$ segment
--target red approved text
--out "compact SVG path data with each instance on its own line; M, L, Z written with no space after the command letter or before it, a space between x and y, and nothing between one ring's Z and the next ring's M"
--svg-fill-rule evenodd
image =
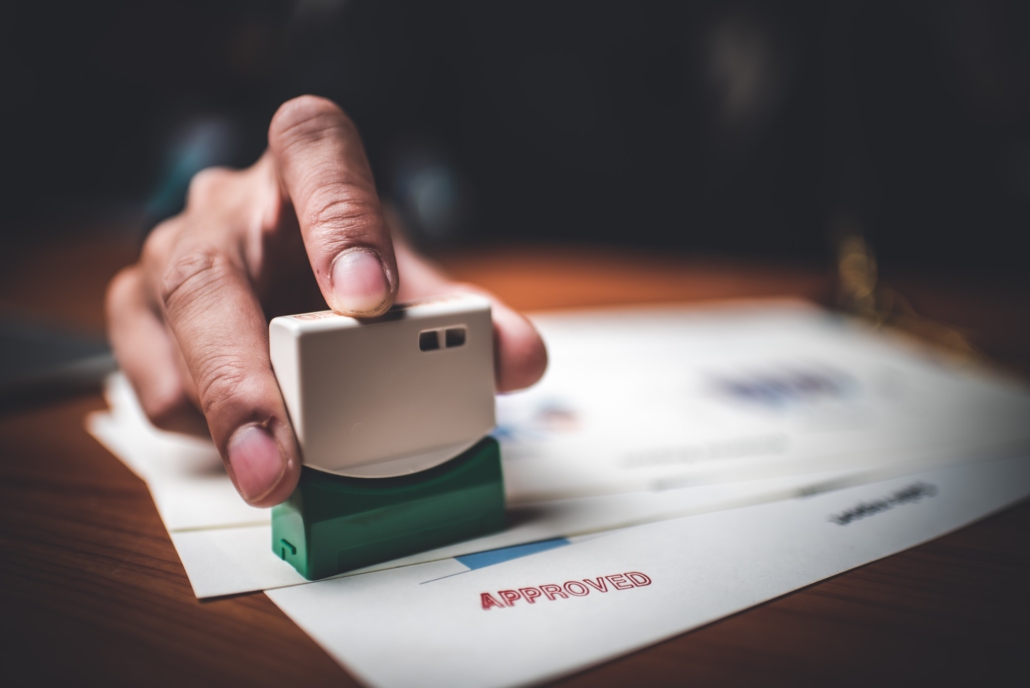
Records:
M521 601L527 604L534 604L540 599L551 601L586 596L592 592L605 593L611 590L626 590L650 585L652 580L646 575L637 571L598 577L594 579L588 579L568 581L562 585L546 584L509 590L501 590L494 594L485 592L481 594L482 610L510 607Z

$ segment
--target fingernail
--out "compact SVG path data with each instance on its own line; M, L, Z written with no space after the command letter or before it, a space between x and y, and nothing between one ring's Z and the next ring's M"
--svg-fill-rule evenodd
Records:
M373 312L382 305L389 295L389 285L382 263L373 252L363 249L351 249L339 255L334 263L332 275L334 296L336 300L335 308L340 312L358 314Z
M278 483L286 468L286 459L281 455L278 445L268 431L259 426L251 425L238 430L229 442L228 458L237 485L244 498L250 501L255 501L270 492Z

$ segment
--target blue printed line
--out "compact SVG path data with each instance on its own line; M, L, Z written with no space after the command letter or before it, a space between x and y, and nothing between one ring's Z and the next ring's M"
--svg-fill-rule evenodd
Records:
M471 570L479 569L570 544L566 537L518 545L456 557L457 561L466 566Z

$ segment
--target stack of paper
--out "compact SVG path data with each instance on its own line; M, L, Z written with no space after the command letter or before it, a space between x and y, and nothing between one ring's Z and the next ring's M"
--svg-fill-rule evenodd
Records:
M148 425L127 383L115 377L107 388L111 412L91 415L89 430L146 481L199 597L262 589L340 662L372 684L389 685L432 682L501 686L539 680L603 660L947 532L1030 494L1030 393L979 371L954 368L928 354L801 303L695 310L674 308L555 314L535 319L550 348L551 366L542 383L530 391L499 399L498 413L511 525L502 533L373 567L310 585L271 552L268 512L247 507L236 495L211 444L158 431Z

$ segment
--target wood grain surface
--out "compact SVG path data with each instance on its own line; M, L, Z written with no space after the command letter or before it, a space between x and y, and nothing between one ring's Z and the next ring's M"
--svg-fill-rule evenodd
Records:
M98 393L0 415L0 616L3 635L0 685L46 684L55 679L71 685L353 685L352 679L260 593L200 602L194 598L182 567L143 483L83 431L83 415L104 405ZM941 539L860 568L565 680L564 685L1030 685L1027 661L1030 628L1030 504L1023 504ZM452 254L440 260L456 277L486 286L520 309L531 309L782 296L827 300L833 284L825 273L811 268L595 248L525 246ZM127 240L65 237L0 258L0 311L43 312L61 323L102 330L102 295L108 277L133 258L134 246ZM1026 371L1030 346L1026 284L971 278L961 284L940 275L899 275L893 283L927 314L966 329L977 343L1012 369Z

